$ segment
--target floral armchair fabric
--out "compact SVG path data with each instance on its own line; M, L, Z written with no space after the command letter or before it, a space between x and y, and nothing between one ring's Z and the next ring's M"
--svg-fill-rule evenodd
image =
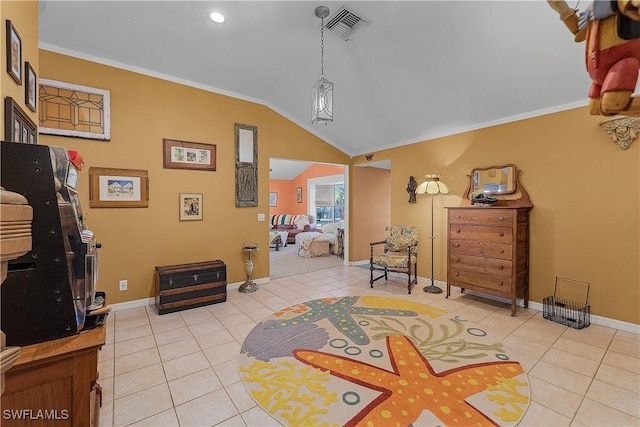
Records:
M399 226L387 226L385 229L385 240L377 242L370 243L370 284L373 289L373 283L383 277L388 281L388 271L405 273L408 274L408 293L410 294L413 287L417 282L418 229L415 227ZM383 253L374 255L374 248L378 245L384 245ZM384 274L374 278L374 271L384 271Z

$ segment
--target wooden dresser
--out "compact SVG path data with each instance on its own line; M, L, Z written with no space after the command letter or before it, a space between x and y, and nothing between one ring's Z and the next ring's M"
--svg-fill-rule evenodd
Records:
M448 208L447 299L451 294L451 286L467 289L511 300L511 315L516 316L516 299L521 296L524 303L524 307L528 307L529 293L529 214L533 206L526 191L520 182L520 172L514 164L474 169L469 177L469 185L463 196L463 206Z
M494 207L480 208L469 206L467 207L448 208L448 246L447 297L450 297L451 285L466 289L511 299L512 317L516 312L516 297L522 295L525 307L528 307L529 237L529 207Z

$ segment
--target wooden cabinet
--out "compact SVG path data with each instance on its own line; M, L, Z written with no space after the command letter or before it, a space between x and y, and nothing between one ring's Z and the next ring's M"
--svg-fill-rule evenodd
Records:
M155 284L156 297L155 302L159 315L226 301L226 265L220 260L156 267Z
M516 314L516 298L521 295L524 301L524 306L528 308L529 290L529 214L531 207L483 207L463 206L465 207L448 208L448 247L447 290L446 297L450 296L452 286L460 287L462 291L466 289L510 299L512 316Z
M97 426L101 394L101 389L97 382L98 376L97 366L99 349L105 342L105 326L99 326L93 329L68 337L22 347L20 357L6 374L5 389L1 398L2 426L38 427L51 426Z

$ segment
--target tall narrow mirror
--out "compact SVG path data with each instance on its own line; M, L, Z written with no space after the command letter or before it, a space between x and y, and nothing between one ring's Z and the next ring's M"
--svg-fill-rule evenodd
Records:
M236 164L236 207L254 207L258 205L257 170L258 161L257 146L257 127L249 125L239 124L235 123Z

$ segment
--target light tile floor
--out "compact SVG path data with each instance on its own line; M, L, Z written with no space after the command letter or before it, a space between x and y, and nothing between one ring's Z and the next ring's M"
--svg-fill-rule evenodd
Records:
M277 422L256 405L245 389L238 373L236 359L245 337L258 321L287 306L323 297L353 295L378 295L409 299L437 306L451 313L458 313L501 339L526 370L530 381L532 401L522 421L521 426L640 426L640 337L632 333L595 325L578 330L547 320L537 310L518 308L518 316L512 318L507 304L457 292L448 299L442 294L425 294L420 283L411 295L406 295L406 278L398 275L388 282L378 281L371 290L368 281L369 271L361 268L343 266L281 279L260 286L260 290L249 295L230 289L227 302L159 316L153 306L117 311L109 315L107 325L107 343L100 352L99 365L100 384L103 388L103 403L100 415L100 426L277 426Z

